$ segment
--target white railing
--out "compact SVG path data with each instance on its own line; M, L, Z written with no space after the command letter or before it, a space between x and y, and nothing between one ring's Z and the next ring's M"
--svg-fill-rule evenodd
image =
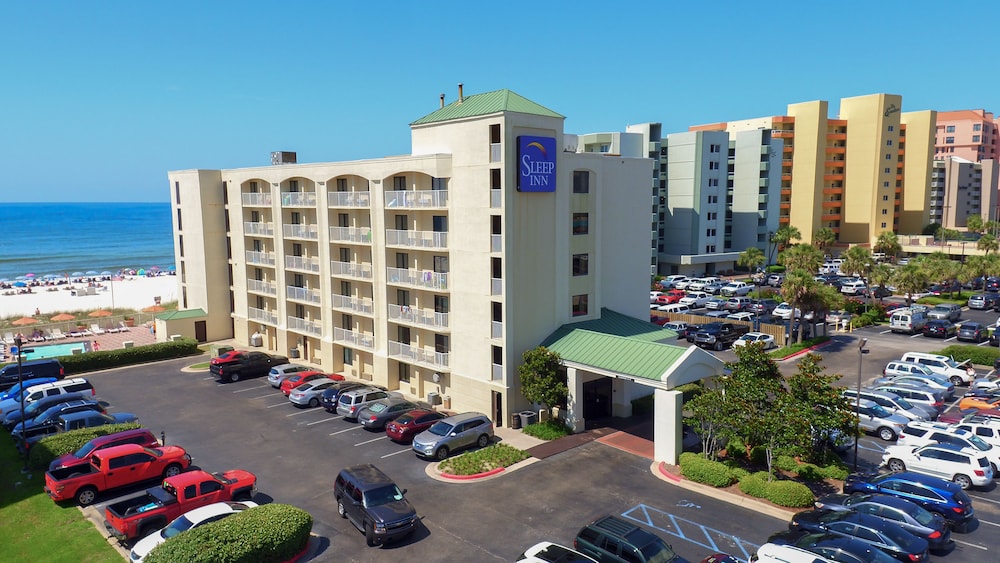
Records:
M388 310L389 320L397 322L405 322L432 328L448 328L448 313L441 313L426 309L417 309L406 306L402 306L393 304L388 304Z
M386 229L386 245L391 245L422 248L447 248L447 237L448 233L444 232L424 231L396 230Z
M370 192L364 191L360 192L334 192L328 193L328 203L329 207L370 208Z
M388 344L388 355L392 357L413 363L420 363L436 367L447 367L449 354L426 350L399 342L390 340Z
M448 194L448 190L406 190L404 191L389 191L385 192L385 208L441 208L447 206Z
M331 241L349 242L371 244L372 236L371 228L367 227L362 228L346 227L330 227L330 237Z
M503 338L503 323L496 321L491 321L491 337L494 339L499 339Z
M491 208L501 208L503 200L502 193L502 189L490 189L491 204Z
M492 368L492 381L498 381L503 379L504 370L502 365L498 364L491 364Z
M282 206L316 206L316 194L313 192L282 192Z
M492 234L491 237L491 252L503 252L503 235Z
M337 294L332 294L332 309L348 310L368 315L374 315L374 303L372 299L351 297Z
M438 273L428 270L414 270L388 267L387 270L387 282L393 284L402 284L431 289L443 290L447 290L448 273Z
M274 266L276 262L275 254L274 253L259 251L246 251L246 261L251 264Z
M247 281L247 289L249 292L260 293L272 296L277 296L277 286L275 283L271 283L259 280L249 279Z
M272 206L272 198L270 193L244 193L242 196L242 203L246 206L261 206L268 207Z
M501 143L490 143L490 162L500 162L502 158L502 147Z
M331 261L331 276L343 276L364 279L371 279L373 275L372 266L369 264L362 264L350 262Z
M286 295L288 299L302 301L319 304L321 300L319 291L315 289L311 289L293 286L286 286Z
M314 240L318 239L318 228L316 225L294 224L283 225L283 236L288 237L301 238Z
M249 320L262 322L277 326L278 324L278 317L276 313L271 311L250 307L248 309L248 318Z
M285 267L298 270L303 270L311 272L320 272L320 267L319 260L320 259L300 256L285 256Z
M369 350L374 350L374 336L368 335L340 328L334 328L334 341L341 344L346 344L358 348Z
M274 232L273 223L257 222L244 222L244 231L246 235L254 235L273 236Z
M287 316L287 327L289 330L293 330L317 336L322 336L322 328L320 323L292 316Z
M496 296L503 295L503 280L500 278L491 278L491 295Z

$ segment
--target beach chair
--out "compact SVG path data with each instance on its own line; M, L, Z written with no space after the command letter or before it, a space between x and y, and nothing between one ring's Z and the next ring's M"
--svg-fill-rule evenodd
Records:
M94 323L90 325L90 330L92 334L97 335L103 334L106 332L102 329L101 329L97 323Z
M67 335L62 332L60 328L54 328L51 332L53 339L64 339L68 337Z
M10 332L5 332L3 336L3 340L5 344L13 345L14 343L14 337L12 333Z
M116 333L120 332L120 331L117 326L112 324L109 324L104 327L104 331L108 333Z
M119 332L129 332L129 328L124 321L120 321L119 324Z

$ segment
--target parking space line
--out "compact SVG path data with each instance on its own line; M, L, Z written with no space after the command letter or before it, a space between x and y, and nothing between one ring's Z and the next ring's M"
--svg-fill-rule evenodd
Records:
M382 440L388 439L388 437L384 435L383 436L369 440L354 444L355 447L363 445Z
M260 399L274 396L274 393L268 393L268 394L255 397L252 397L251 400Z
M966 542L959 540L953 538L953 540L956 544L960 544L966 546L980 549L985 551L989 549L988 548L984 546L979 545Z
M207 377L203 377L202 380L213 380L216 378L213 376L209 376Z
M329 434L331 436L340 434L346 432L358 430L363 428L364 427L360 425L356 425L356 426L342 430L334 432Z
M408 452L412 452L412 449L405 449L392 453L383 455L379 458L383 459L397 455Z
M337 416L333 417L331 417L308 423L305 425L309 426L317 424L324 422L335 420L342 418L343 417Z
M887 334L893 332L890 330L887 330L879 332L879 334Z
M274 408L290 404L287 400L285 402L273 405L268 406L265 408L271 409L269 408Z
M732 554L734 549L742 550L742 560L748 560L751 553L755 552L759 545L743 540L738 537L698 523L646 505L641 503L620 515L655 529L685 540L712 551L725 551ZM694 527L704 535L704 542L688 536L681 528L685 526ZM732 542L733 546L718 546L716 539ZM692 504L687 501L683 501L678 505L685 508Z
M914 338L921 337L924 335L921 333L918 333L914 334L910 337L911 339Z
M285 415L287 417L297 416L303 414L308 414L312 412L314 412L310 409L302 409L295 412Z
M863 443L859 442L858 445L859 449L876 452L881 454L885 452L885 448L876 446L874 447L868 446Z
M233 394L237 394L242 393L247 391L251 391L256 389L260 389L266 387L270 387L270 385L258 385L260 386L251 387L244 389L237 390L232 392Z
M1000 501L980 496L976 495L968 495L972 498L976 498L975 499L996 504L1000 504Z
M979 522L982 523L991 525L996 527L1000 527L1000 524L992 522L979 519Z

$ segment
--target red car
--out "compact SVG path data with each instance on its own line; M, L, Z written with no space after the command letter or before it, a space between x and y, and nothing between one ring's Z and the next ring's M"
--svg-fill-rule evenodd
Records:
M386 434L391 440L404 443L412 441L413 437L417 434L427 429L436 422L448 416L443 413L427 409L417 409L408 412L400 416L386 424Z
M658 296L656 302L661 305L668 304L673 304L678 302L682 298L687 294L683 290L675 289L671 289L662 295Z
M283 380L280 387L281 392L286 396L290 394L292 390L303 384L317 379L326 378L338 381L344 380L344 376L337 374L327 374L317 371L306 371L296 373Z
M947 413L942 413L939 418L938 422L949 424L963 422L967 417L976 416L1000 420L1000 410L996 409L980 409L973 408L957 411L951 411Z

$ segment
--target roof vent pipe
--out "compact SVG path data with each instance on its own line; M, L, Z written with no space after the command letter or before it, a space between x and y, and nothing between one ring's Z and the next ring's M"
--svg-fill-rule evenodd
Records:
M444 108L445 106L445 95L446 94L442 93L440 95L440 108Z
M462 103L464 101L463 88L463 84L459 82L458 87L458 103Z

